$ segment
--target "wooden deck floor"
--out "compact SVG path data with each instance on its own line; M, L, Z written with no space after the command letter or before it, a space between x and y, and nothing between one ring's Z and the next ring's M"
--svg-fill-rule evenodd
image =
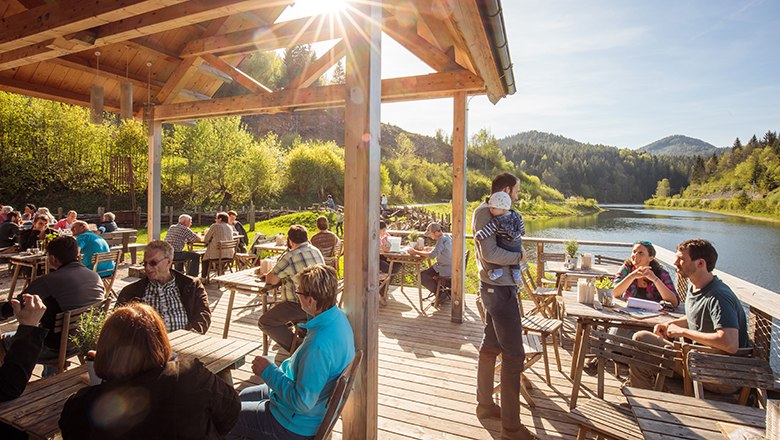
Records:
M391 285L389 305L380 309L379 330L379 439L498 439L500 426L498 421L480 422L474 414L477 360L482 331L473 295L466 295L464 321L460 324L450 323L448 309L437 310L429 309L426 316L421 315L417 307L417 290L406 287L405 293ZM552 387L545 384L543 364L541 359L526 373L533 386L531 392L536 404L532 409L522 402L521 421L541 438L576 438L576 428L567 417L571 383L568 374L571 362L573 323L566 322L562 353L563 373L558 372L550 349ZM230 337L258 341L262 335L256 325L260 307L238 311L232 318ZM213 284L208 287L213 316L208 334L221 337L226 314L228 291ZM238 390L260 382L251 371L251 356L245 365L232 374ZM615 378L607 374L606 399L619 402L624 401ZM584 375L584 393L595 392L596 378ZM8 277L0 280L0 294L4 297L8 288ZM237 304L250 301L251 297L238 295ZM333 437L341 439L339 423ZM120 287L132 279L117 280ZM9 325L0 326L3 331L10 329ZM40 374L40 365L34 373ZM580 395L580 402L587 398Z

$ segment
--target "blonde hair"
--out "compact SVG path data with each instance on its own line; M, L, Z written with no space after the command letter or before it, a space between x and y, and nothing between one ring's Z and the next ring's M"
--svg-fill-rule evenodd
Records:
M162 368L172 356L173 351L170 344L162 318L151 306L140 303L130 303L115 310L106 320L99 337L94 365L96 374L107 381L131 378L155 368Z
M336 271L333 267L322 264L317 264L306 268L298 275L298 290L301 294L312 297L316 300L318 310L323 311L331 308L336 302L338 278Z

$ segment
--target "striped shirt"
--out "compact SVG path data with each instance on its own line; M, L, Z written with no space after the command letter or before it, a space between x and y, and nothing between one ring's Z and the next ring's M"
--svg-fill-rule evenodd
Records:
M164 240L172 246L175 252L181 252L186 244L198 240L198 236L189 228L180 223L178 223L170 226Z
M185 328L188 322L188 315L182 303L178 288L173 277L169 282L162 284L156 281L150 280L145 291L143 302L155 309L160 315L165 323L166 329L169 332Z
M271 272L281 280L280 295L282 301L298 302L296 294L297 279L297 275L303 271L307 267L317 264L324 264L324 259L319 249L315 247L308 241L298 245L295 249L282 254Z

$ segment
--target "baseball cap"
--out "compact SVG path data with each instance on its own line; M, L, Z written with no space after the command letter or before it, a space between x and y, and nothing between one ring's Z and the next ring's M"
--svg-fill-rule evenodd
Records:
M442 226L438 223L437 222L433 222L428 225L426 230L423 236L430 237L432 233L441 231L442 230Z
M509 195L506 192L500 191L492 194L488 201L488 206L491 208L503 209L507 210L511 209L512 201Z

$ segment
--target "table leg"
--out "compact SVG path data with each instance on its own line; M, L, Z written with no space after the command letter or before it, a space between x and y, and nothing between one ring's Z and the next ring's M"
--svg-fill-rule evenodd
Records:
M417 271L417 284L419 300L421 313L425 315L425 310L423 306L422 288L421 277L421 265L422 264L418 263L414 266Z
M393 270L395 263L395 261L391 260L389 260L388 275L389 277L387 281L388 287L388 291L389 289L389 285L391 280L393 276ZM403 274L401 274L402 289L403 291Z
M13 293L14 293L18 278L21 267L19 264L14 264L15 267L12 279L8 296L7 301L10 301L13 297Z
M585 322L583 322L583 328L581 336L581 340L577 358L576 359L576 369L572 387L572 394L570 404L570 409L575 409L581 382L584 365L585 355L589 348L589 344L590 322Z
M570 377L573 378L575 374L576 368L576 359L578 359L581 341L582 333L582 325L581 320L578 320L575 335L572 357L572 363L570 373Z
M230 287L230 295L228 303L225 323L223 333L223 338L227 339L231 320L231 319L236 290L237 289Z

